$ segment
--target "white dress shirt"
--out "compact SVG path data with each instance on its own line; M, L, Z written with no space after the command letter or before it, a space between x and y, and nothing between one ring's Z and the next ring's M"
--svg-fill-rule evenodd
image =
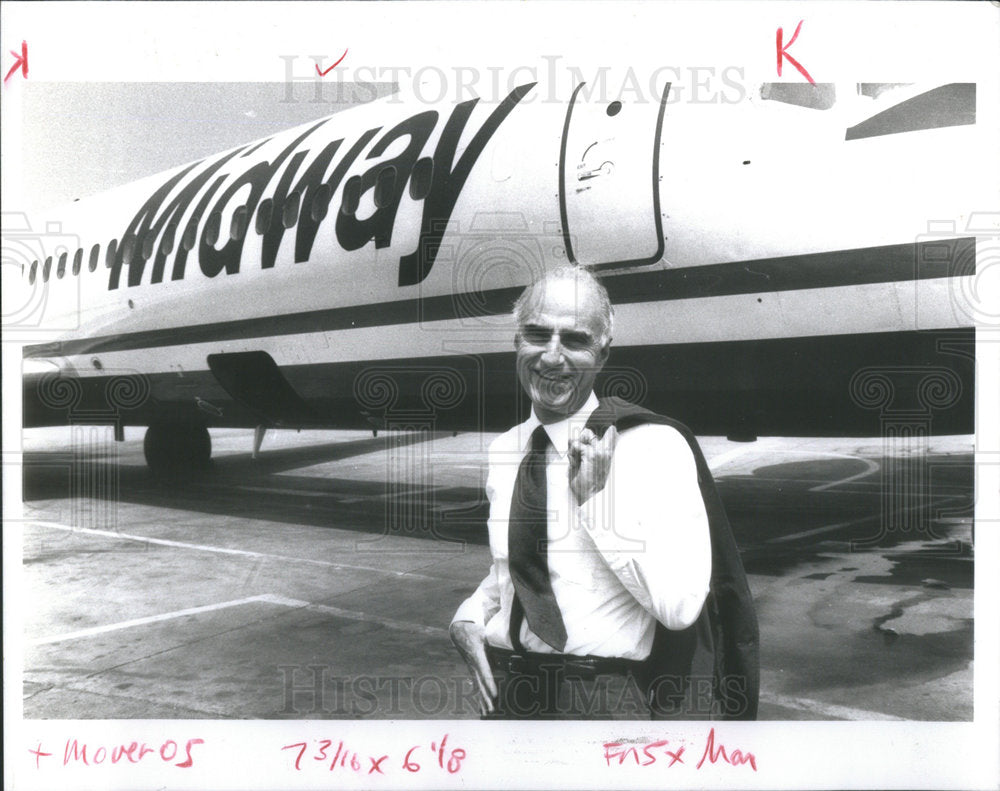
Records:
M656 619L672 630L686 628L697 619L708 591L711 568L711 546L706 512L698 484L694 457L684 437L670 426L646 424L621 432L605 487L579 507L569 486L568 442L580 434L599 402L593 393L582 409L568 419L545 426L552 444L547 453L548 559L553 591L567 630L566 654L645 659L651 650ZM510 649L509 626L513 589L508 564L508 519L516 476L539 421L533 412L528 420L497 437L490 445L487 493L490 503L488 530L493 563L486 578L457 611L453 621L471 621L484 626L489 645ZM525 619L519 637L526 650L553 653L553 649L530 630Z

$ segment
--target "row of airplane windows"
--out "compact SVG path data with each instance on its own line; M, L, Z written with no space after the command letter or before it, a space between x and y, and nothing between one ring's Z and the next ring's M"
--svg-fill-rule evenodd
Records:
M391 203L396 177L396 167L389 165L380 171L374 185L373 200L376 208L383 208ZM135 236L125 236L121 251L124 266L129 265L136 248L145 261L152 257L156 233L147 233L140 242ZM325 183L312 190L310 211L313 221L319 222L326 218L332 196L332 188ZM355 175L346 183L341 211L349 216L355 214L359 208L361 196L361 177ZM300 216L300 191L292 191L286 198L281 207L280 220L285 229L294 228ZM249 210L245 205L234 210L229 229L229 239L241 241L247 233ZM262 236L271 225L274 206L271 197L261 201L257 209L255 231ZM31 263L27 274L29 283L34 285L40 273L43 282L48 282L53 274L53 256L48 256L43 262L36 260ZM424 198L429 190L431 173L421 172L427 168L421 168L419 174L415 171L410 180L410 195L415 199ZM215 211L210 214L204 233L206 243L215 247L221 235L222 211ZM174 251L177 223L171 223L166 228L160 241L160 253L167 256ZM189 224L181 240L181 246L188 252L194 249L197 239L197 225ZM61 279L66 276L70 252L64 251L56 258L54 278ZM105 247L105 267L110 269L118 252L118 239L114 238ZM82 272L84 252L83 248L78 248L73 256L71 270L72 276L77 276ZM86 270L93 272L98 268L101 244L92 245Z

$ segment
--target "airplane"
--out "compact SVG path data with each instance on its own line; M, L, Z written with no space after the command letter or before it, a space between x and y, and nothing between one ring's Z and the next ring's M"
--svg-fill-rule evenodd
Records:
M976 85L763 83L735 101L684 102L668 82L653 97L607 96L582 80L559 102L535 82L514 85L496 101L425 102L395 94L68 205L53 216L60 231L32 237L37 253L21 253L19 322L47 335L23 347L23 426L105 422L121 440L125 426L146 426L145 458L152 469L202 468L210 462L210 427L502 430L527 416L528 405L515 378L511 305L523 287L549 268L567 264L591 269L608 288L616 313L615 344L597 388L680 419L701 435L880 435L891 429L940 434L974 432L975 326L965 298L976 273L976 234L966 222L993 199L987 171L980 162L989 132L976 120Z

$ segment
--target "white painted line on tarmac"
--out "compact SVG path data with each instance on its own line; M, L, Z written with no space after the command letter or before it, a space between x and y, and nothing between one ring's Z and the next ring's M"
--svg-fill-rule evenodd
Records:
M786 542L801 538L833 531L845 527L864 524L868 522L881 520L884 516L880 513L870 515L857 519L824 526L788 535L768 539L765 543L769 544ZM893 514L900 515L928 507L929 503L918 503L910 507L896 509ZM964 499L960 496L953 496L940 499L935 505L938 509L953 502ZM929 501L932 495L926 495Z
M831 482L827 481L810 488L810 492L824 491L858 479L867 477L880 469L880 464L870 459L861 458L856 455L820 450L798 450L774 448L768 448L766 452L781 455L791 455L808 456L816 460L828 458L842 459L859 462L865 465L866 470ZM806 481L801 478L787 479L801 483ZM722 458L730 454L723 454Z
M859 709L802 698L792 697L774 693L766 693L762 691L760 697L761 703L769 703L792 709L813 713L827 718L857 721L875 721L879 720L898 721L906 721L907 718L891 715L880 712Z
M285 487L281 488L275 487L244 485L234 485L232 488L240 490L265 493L287 495L314 497L323 497L337 499L335 494L328 491L320 491L308 489Z
M751 444L747 444L742 446L731 449L720 454L707 461L709 468L713 471L717 470L735 459L748 454L753 451L755 452L761 450L759 446L755 446Z
M69 526L60 523L36 520L31 520L29 524L72 532L135 541L142 543L246 557L259 558L288 562L302 563L343 570L371 572L395 577L439 581L452 578L445 576L426 575L410 571L396 571L361 565L340 563L311 558L288 556L245 550L196 544L128 534L119 532Z
M727 451L709 460L708 464L711 470L716 471L733 461L743 456L756 452L763 456L771 454L809 456L816 459L829 458L836 458L859 462L865 466L865 470L834 481L824 481L809 489L810 492L816 492L825 491L869 476L880 469L879 463L872 460L849 454L818 450L798 450L770 447L764 447L754 444L750 444L743 447L737 447ZM788 479L800 483L807 482L801 478Z
M880 469L880 465L875 461L868 459L859 458L855 456L848 456L841 454L828 454L859 461L866 465L865 470L845 478L814 487L809 490L811 492L818 492L823 491L869 476Z
M347 619L379 624L388 628L434 636L443 636L448 634L448 629L376 616L358 611L348 610L329 605L319 604L273 595L264 595L257 598L269 603L324 613Z
M174 611L76 631L64 634L30 640L29 645L43 645L98 635L120 630L248 604L261 603L319 612L347 619L379 624L388 628L434 636L443 636L448 634L448 629L370 615L362 612L268 594L263 594L246 598Z
M129 620L112 624L80 630L64 634L30 640L29 645L43 645L102 634L141 625L160 622L177 618L258 602L268 602L265 596L256 596L247 598L179 610L167 613Z
M771 544L792 541L797 539L833 531L850 526L863 524L867 522L880 519L882 515L872 515L859 519L836 523L796 533L768 539L765 543Z

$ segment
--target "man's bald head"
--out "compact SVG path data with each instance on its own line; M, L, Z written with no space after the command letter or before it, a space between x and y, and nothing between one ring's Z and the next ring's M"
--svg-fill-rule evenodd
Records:
M534 413L542 423L552 423L568 417L581 409L593 391L595 380L608 358L612 327L612 309L606 290L588 271L571 267L563 267L553 271L526 289L513 308L518 326L515 341L517 375L520 383L532 402Z
M561 285L571 282L577 295L579 310L590 314L600 330L599 345L605 347L611 343L613 332L613 309L607 290L588 270L579 267L564 265L548 272L525 289L513 305L513 313L519 331L543 302L546 289L551 284Z

